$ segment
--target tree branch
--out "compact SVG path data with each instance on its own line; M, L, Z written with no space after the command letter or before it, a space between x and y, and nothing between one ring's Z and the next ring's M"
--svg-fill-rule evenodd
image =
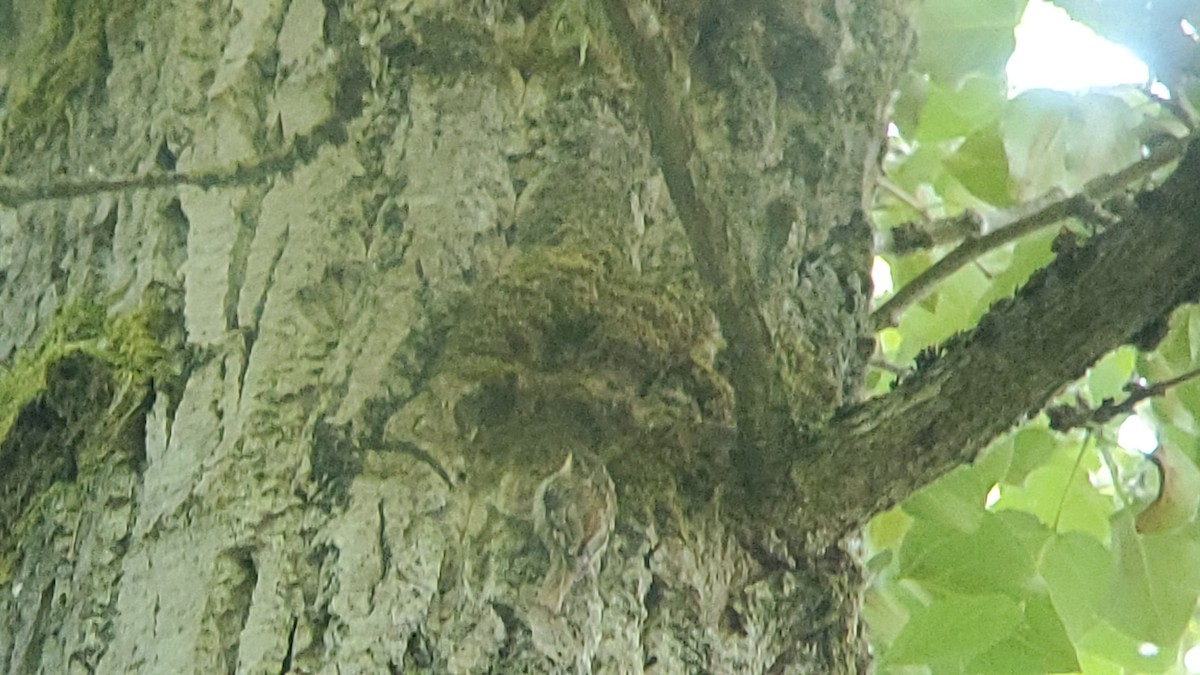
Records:
M963 243L903 287L872 313L872 323L875 330L897 325L903 312L912 304L921 300L936 286L959 269L985 253L1045 227L1086 211L1091 205L1113 196L1130 185L1177 159L1187 145L1187 139L1180 139L1163 145L1150 156L1115 173L1098 177L1088 182L1080 193L1067 197L1052 195L1037 200L1001 217L997 224L981 229L978 236L967 238ZM946 227L961 231L961 216L955 216Z
M1102 355L1135 337L1140 330L1200 294L1200 180L1200 143L1191 143L1174 173L1159 187L1140 196L1135 211L1082 246L1061 253L1053 263L1037 273L1015 297L997 302L974 330L954 337L919 361L917 369L891 393L844 410L803 449L803 456L792 464L790 477L797 494L779 499L779 523L795 522L798 505L806 523L820 523L829 529L817 538L830 542L959 465L972 461L979 450L1018 420L1039 410L1063 385L1077 379Z
M1125 388L1127 396L1118 402L1108 397L1093 409L1080 396L1074 404L1066 403L1045 408L1051 429L1062 433L1074 428L1082 428L1086 429L1105 424L1120 415L1132 414L1136 406L1145 399L1165 394L1170 388L1186 382L1200 375L1200 369L1194 369L1179 376L1152 385L1142 385L1138 383L1128 383Z
M759 309L760 305L753 278L729 234L729 224L722 219L720 205L713 203L692 164L696 137L684 83L687 79L674 73L671 64L687 61L679 58L673 59L653 9L639 1L606 0L605 9L617 40L628 54L628 63L640 82L641 110L671 198L680 216L692 253L728 345L729 377L735 390L738 437L735 464L755 473L767 472L768 459L783 437L788 420L787 408L780 400L779 374L773 370L771 339Z

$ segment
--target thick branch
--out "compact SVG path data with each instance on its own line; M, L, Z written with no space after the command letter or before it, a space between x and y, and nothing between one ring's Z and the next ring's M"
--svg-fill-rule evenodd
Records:
M711 203L704 184L693 167L695 137L690 106L681 77L673 74L667 43L656 18L639 1L607 0L604 4L615 35L629 55L629 62L641 85L642 111L671 199L679 213L700 276L712 300L713 309L729 346L730 378L737 395L738 454L736 464L748 468L751 474L766 473L767 458L782 437L787 421L786 407L778 400L783 391L772 365L772 348L753 281L721 215L720 205Z
M1200 292L1200 155L1200 143L1193 143L1170 178L1160 187L1139 197L1137 211L1081 247L1061 253L1056 261L1033 277L1014 300L999 301L974 330L951 339L893 392L857 406L838 416L793 465L791 475L805 520L829 525L826 536L835 536L866 521L958 465L971 461L979 450L1023 416L1039 409L1065 384L1079 378L1093 362ZM778 516L785 522L795 519L796 500L790 502Z

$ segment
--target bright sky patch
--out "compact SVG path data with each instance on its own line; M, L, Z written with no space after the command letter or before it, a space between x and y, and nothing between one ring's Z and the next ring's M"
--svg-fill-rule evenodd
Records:
M1122 84L1139 84L1148 81L1147 66L1127 50L1099 37L1090 29L1070 19L1065 11L1043 0L1030 0L1020 23L1015 29L1016 48L1007 65L1010 97L1028 89L1043 88L1073 91Z

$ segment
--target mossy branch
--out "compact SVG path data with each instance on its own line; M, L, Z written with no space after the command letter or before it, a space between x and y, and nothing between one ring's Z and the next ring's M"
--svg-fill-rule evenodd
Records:
M765 479L770 473L771 455L787 432L786 402L780 401L782 387L772 365L772 348L769 333L759 309L760 303L753 279L730 234L729 224L722 220L720 204L714 204L702 178L694 171L695 132L685 84L687 77L674 72L671 63L684 63L687 59L673 58L662 28L649 5L636 0L605 0L606 12L616 38L628 54L626 60L640 83L643 116L672 200L680 216L698 270L728 344L729 376L736 393L738 437L737 461L752 480Z

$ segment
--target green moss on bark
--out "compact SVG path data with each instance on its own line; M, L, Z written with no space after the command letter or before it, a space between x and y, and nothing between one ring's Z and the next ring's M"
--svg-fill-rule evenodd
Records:
M459 403L455 416L467 434L482 434L500 467L522 465L549 468L561 463L565 452L589 451L608 461L610 471L618 483L648 485L689 475L700 476L724 464L719 439L728 440L733 421L733 393L727 381L714 369L721 338L702 294L671 276L637 272L617 249L592 241L571 240L560 245L536 247L519 258L508 271L481 289L456 315L441 362L441 372L475 384L474 394ZM712 458L696 457L707 448Z
M10 367L0 373L0 583L7 581L20 554L18 547L28 529L43 521L43 505L56 503L60 491L76 489L76 477L102 462L109 454L130 448L124 433L133 425L140 425L151 387L161 390L179 377L179 351L167 348L176 339L178 322L161 301L150 301L134 312L110 318L104 306L86 300L67 303L50 323L35 345L16 354Z

